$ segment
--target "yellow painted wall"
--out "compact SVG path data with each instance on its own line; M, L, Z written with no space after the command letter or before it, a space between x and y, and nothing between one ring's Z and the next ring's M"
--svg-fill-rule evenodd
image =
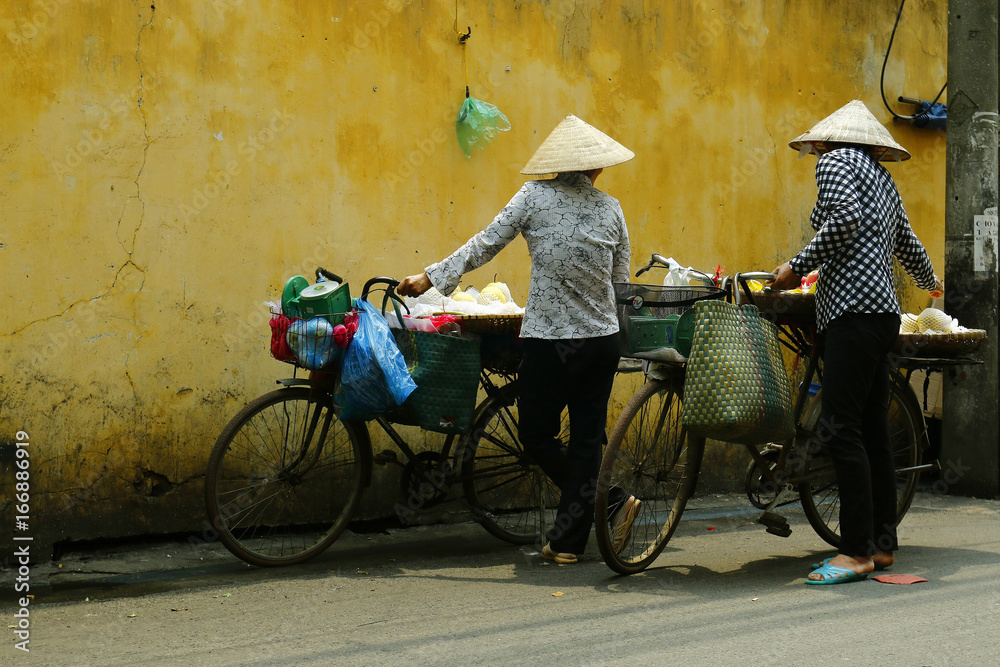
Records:
M604 172L597 185L620 199L631 231L635 270L655 250L701 269L769 269L795 252L811 236L806 223L815 192L812 157L798 161L786 142L852 98L861 98L884 123L890 120L879 99L879 73L896 6L867 2L580 0L458 1L443 0L325 1L165 0L141 3L100 0L26 0L0 5L0 364L0 437L8 444L19 429L31 434L33 515L40 540L198 529L201 513L201 477L213 439L238 408L291 370L268 357L265 300L275 299L286 277L323 265L348 277L356 291L372 274L402 277L445 255L487 223L524 181L518 170L555 124L571 112L632 147L637 159ZM918 0L907 5L886 76L887 96L933 97L946 76L946 2ZM918 234L943 270L944 135L896 125L891 129L915 159L891 167ZM464 96L466 72L455 26L473 28L466 47L471 94L499 106L513 126L487 149L465 159L454 138L454 118ZM468 279L476 285L500 276L522 303L527 291L529 261L519 241ZM9 444L2 449L4 508L11 479Z

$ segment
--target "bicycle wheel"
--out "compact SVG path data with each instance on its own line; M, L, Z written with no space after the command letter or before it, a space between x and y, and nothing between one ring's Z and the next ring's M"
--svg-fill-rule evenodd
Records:
M206 476L205 493L208 517L224 545L236 556L249 563L260 566L288 565L303 562L324 550L341 534L355 511L362 491L365 462L357 424L340 421L335 412L330 394L318 394L303 386L272 391L252 401L227 425L213 447Z
M810 444L805 446L806 460L806 474L811 478L799 485L798 489L804 512L810 524L821 538L833 547L840 547L840 503L839 490L829 455L822 446ZM891 377L889 411L890 441L897 470L915 467L920 463L922 453L927 445L927 435L919 403L906 380L894 370ZM901 521L908 509L915 494L920 473L912 470L897 473L897 521ZM820 416L820 400L814 400L802 423L808 431L814 432Z
M471 429L464 439L459 451L464 496L472 508L477 521L491 534L513 544L526 544L536 541L554 520L560 492L540 468L525 457L517 432L516 382L504 386L499 393L484 400L478 409Z
M603 458L595 503L595 523L597 543L606 564L620 574L632 574L643 570L653 562L668 542L678 524L687 501L694 489L704 450L705 438L689 435L681 424L682 402L671 381L650 380L629 401L613 430ZM632 529L631 537L620 551L613 550L608 508L609 494L616 487L642 501Z

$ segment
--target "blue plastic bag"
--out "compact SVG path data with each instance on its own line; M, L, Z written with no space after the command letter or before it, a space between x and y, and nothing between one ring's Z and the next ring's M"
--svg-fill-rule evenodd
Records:
M390 411L402 404L416 388L384 316L369 301L359 298L354 303L359 312L359 325L351 343L344 352L341 369L341 390L337 397L341 410L341 419L370 419L378 414Z
M329 365L339 356L340 350L334 343L334 326L321 316L308 320L296 320L289 325L286 337L287 343L295 355L298 362L302 367L313 370L319 370Z

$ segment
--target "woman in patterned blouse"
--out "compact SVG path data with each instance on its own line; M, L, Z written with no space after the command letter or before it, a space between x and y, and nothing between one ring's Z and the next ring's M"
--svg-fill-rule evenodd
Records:
M889 355L900 330L900 309L894 288L892 269L894 256L921 289L938 290L942 288L923 246L913 232L891 175L879 162L883 160L904 160L910 157L860 101L853 101L790 143L791 148L820 155L815 169L819 197L809 220L817 235L795 257L775 269L774 289L798 287L801 276L819 268L816 296L818 330L826 332L821 417L817 434L831 452L839 488L841 541L838 554L808 575L807 584L833 584L865 579L871 571L892 566L897 545L896 482L889 432Z
M526 174L557 174L550 180L527 181L489 225L445 259L400 282L398 293L415 297L433 287L448 295L457 287L462 275L485 264L519 235L525 238L531 258L531 278L522 326L523 358L519 371L519 436L524 450L562 490L554 527L549 528L541 555L558 563L575 563L585 549L593 523L596 482L605 430L608 403L619 356L618 324L612 283L629 281L630 246L623 212L617 200L594 187L594 182L603 169L632 159L632 151L571 114L554 129L522 171ZM611 518L618 549L626 543L641 501L613 489ZM571 427L568 444L558 439L562 409L568 408Z

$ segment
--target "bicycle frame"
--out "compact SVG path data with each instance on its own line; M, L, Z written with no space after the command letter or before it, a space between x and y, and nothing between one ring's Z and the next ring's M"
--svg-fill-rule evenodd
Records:
M647 382L632 397L612 431L601 465L595 508L597 543L606 564L620 574L634 574L651 565L670 539L697 482L706 439L683 431L681 415L686 365L665 363L646 368ZM776 324L780 343L795 355L795 370L804 358L808 364L795 378L801 381L796 390L793 410L796 432L784 442L772 442L762 447L745 445L752 459L746 478L747 494L752 504L764 511L756 521L766 526L769 533L787 537L792 531L787 519L771 511L778 506L800 500L807 521L822 539L835 547L839 545L839 490L832 462L817 433L812 432L820 416L820 402L814 398L814 379L822 386L823 337L817 335L812 313L800 318L768 310L761 314ZM926 428L918 402L908 383L894 367L890 377L890 445L896 470L897 518L903 517L915 493L919 472L936 468L936 463L920 463L927 445ZM629 518L631 535L624 546L616 541L617 526L612 526L608 505L612 488L618 488L642 500L637 515ZM746 280L774 278L770 273L750 273L724 279L722 287L727 298L739 304L743 295L753 305L755 301ZM643 482L653 475L668 475L682 455L685 469L670 485L648 485ZM672 411L675 431L663 436L664 411ZM663 265L656 254L647 268Z
M828 478L834 474L832 464L827 463L818 468L795 469L795 462L805 462L806 456L798 456L798 452L810 447L810 440L818 437L816 433L807 429L803 423L804 413L815 377L822 384L821 360L823 356L822 339L818 337L814 323L793 317L784 317L771 313L762 313L777 325L779 342L796 355L796 366L802 358L808 358L808 366L798 388L794 411L796 434L790 441L768 445L766 451L778 451L778 459L772 469L764 453L754 446L746 445L748 452L763 472L764 476L780 490L765 510L765 515L774 507L781 504L782 495L802 484ZM747 285L746 280L770 280L774 275L769 273L748 273L735 275L733 294L739 304L741 289L750 304L754 303L752 293ZM918 400L913 390L896 368L892 368L890 380L898 389L905 400ZM897 469L897 474L928 471L939 469L938 461ZM917 437L926 442L926 425L920 412L920 431Z

